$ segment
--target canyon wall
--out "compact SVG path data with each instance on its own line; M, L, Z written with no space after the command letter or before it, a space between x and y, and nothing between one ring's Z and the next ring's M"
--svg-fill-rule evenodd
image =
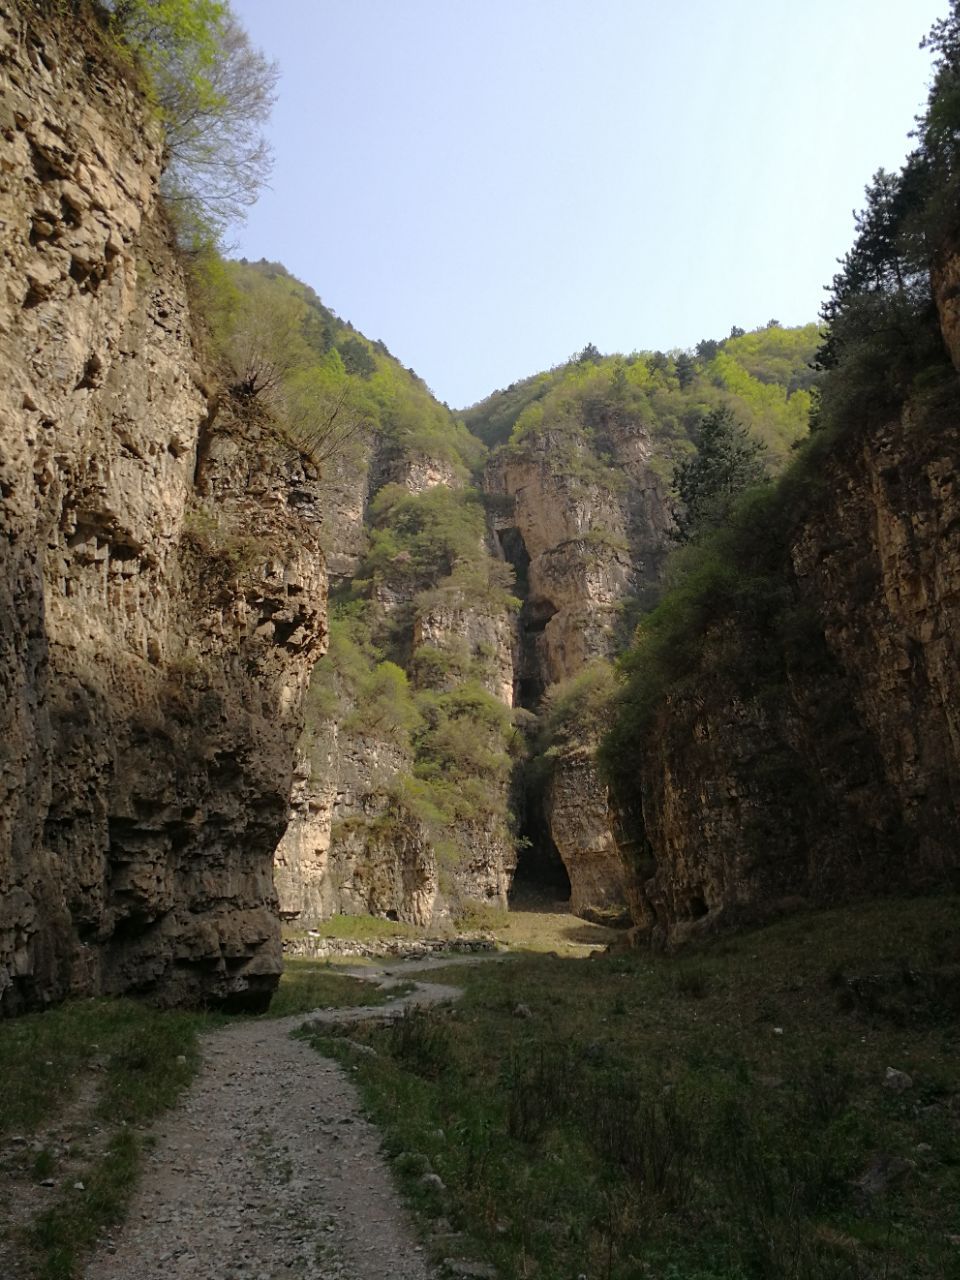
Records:
M720 925L749 921L801 905L894 891L929 891L950 882L960 867L960 725L957 717L960 619L960 445L955 383L950 393L908 406L897 419L850 434L819 458L819 479L789 534L786 572L777 587L785 602L775 628L752 622L748 610L716 620L706 636L697 672L664 703L635 765L636 793L642 800L642 838L633 859L632 895L639 936L675 942Z
M283 916L302 928L337 913L367 913L421 925L433 924L472 903L505 906L516 857L508 807L509 778L490 784L495 806L463 817L455 811L433 816L417 770L417 752L406 728L376 710L377 691L357 688L338 670L336 649L316 672L327 693L309 700L308 727L301 744L290 824L276 854L276 879ZM437 564L425 566L425 573L410 572L410 554L399 546L373 579L364 577L372 506L391 486L415 500L439 489L457 495L463 491L463 467L371 434L356 461L339 469L335 498L323 526L327 556L342 595L365 604L364 637L408 672L413 696L453 695L471 681L504 708L513 707L517 617L498 594L471 589ZM471 558L472 571L484 577L496 560L494 544L480 533ZM378 658L362 655L362 676L374 675Z
M593 660L612 658L625 641L624 609L631 600L657 590L667 549L672 519L663 481L654 468L656 449L651 433L640 420L622 419L605 425L600 449L589 442L587 430L555 427L548 421L520 445L508 445L495 453L487 469L484 486L497 502L495 528L503 552L516 565L524 597L520 618L519 700L526 708L537 709L544 694L583 672ZM564 745L551 766L549 781L527 801L542 811L542 821L535 822L536 842L552 846L533 853L541 862L559 856L570 882L571 909L578 915L607 921L625 917L627 904L624 868L605 786L595 765L596 739L585 731Z
M326 584L318 531L302 501L318 480L309 464L248 407L217 401L194 347L184 277L157 201L163 139L129 73L96 29L71 20L47 21L38 7L0 0L0 225L0 406L0 978L0 1006L7 1013L72 994L137 991L161 1000L263 1004L279 977L280 941L271 863L286 817L303 693L324 636Z

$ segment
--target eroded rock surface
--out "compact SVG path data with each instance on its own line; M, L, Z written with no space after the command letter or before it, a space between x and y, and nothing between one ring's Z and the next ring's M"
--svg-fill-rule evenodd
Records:
M237 406L215 404L194 350L185 284L156 201L162 150L159 126L95 29L46 22L34 5L0 2L0 122L4 151L0 166L0 289L0 717L0 1001L11 1011L74 993L146 991L163 1000L218 999L253 1002L271 991L280 969L279 931L270 860L284 826L304 686L324 633L325 577L317 536L289 500L316 481L263 420Z
M657 588L673 522L663 482L653 467L654 444L641 422L607 423L602 464L583 434L544 428L522 446L501 449L488 468L485 487L501 501L495 524L503 553L518 567L524 600L520 617L521 643L515 663L521 702L535 708L543 691L581 672L593 659L611 657L622 643L621 612L628 599ZM594 763L596 743L584 737L559 756L541 801L545 831L535 837L542 842L547 832L570 880L572 910L587 918L608 919L626 915L627 903L623 859L605 787Z
M942 409L921 417L913 411L844 443L830 458L820 493L791 538L788 590L793 600L793 635L778 638L751 632L747 618L718 625L707 641L699 676L686 694L672 697L651 733L637 774L642 791L647 854L636 879L636 918L643 934L675 941L721 923L761 917L808 902L823 902L893 890L930 891L948 882L960 864L960 726L957 719L960 621L960 499L956 472L960 438L955 415ZM730 652L765 656L765 669L783 671L763 683L726 660Z

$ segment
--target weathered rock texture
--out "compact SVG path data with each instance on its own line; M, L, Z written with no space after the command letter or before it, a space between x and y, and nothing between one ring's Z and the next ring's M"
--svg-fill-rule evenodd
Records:
M232 406L213 406L192 345L186 290L156 203L162 148L158 127L94 30L47 23L39 6L0 0L0 223L4 229L0 265L0 724L0 1001L7 1012L74 993L143 991L163 1000L256 1000L275 985L281 962L271 861L285 822L303 689L323 634L325 578L316 532L290 504L316 481L265 422Z
M658 582L672 520L661 480L652 467L654 444L642 424L628 423L610 429L604 465L599 467L585 440L543 429L524 447L502 450L488 469L486 487L490 493L514 501L497 517L498 532L507 557L523 562L527 580L522 624L528 642L527 679L542 688L577 673L591 658L611 655L616 649L615 628L625 598Z
M571 884L571 909L576 915L609 923L614 919L628 924L626 867L612 824L607 790L598 775L592 744L566 751L557 761L546 790L545 807L552 839L568 871Z
M540 695L556 683L578 674L592 659L612 657L623 637L616 633L626 599L655 589L661 574L672 518L663 484L653 466L654 444L648 431L639 422L622 422L606 427L602 464L583 435L545 427L523 446L501 449L487 470L486 486L501 502L495 525L504 554L517 566L525 596L520 618L522 641L518 662L520 697L525 706L534 707ZM542 796L543 824L536 823L537 840L551 842L570 879L572 908L577 914L607 919L626 912L625 875L607 792L594 763L595 742L574 743L555 763L553 777ZM540 849L534 856L549 860L550 851Z
M514 836L505 817L490 817L439 835L414 815L403 801L403 787L413 772L413 757L368 723L347 689L337 686L335 708L315 712L301 743L289 825L277 850L275 869L282 914L303 926L336 914L367 913L423 925L442 917L465 901L505 905L516 857ZM451 584L425 591L427 584L410 581L400 566L370 590L373 604L401 640L406 664L412 670L425 650L446 660L446 673L432 678L431 688L455 689L469 668L485 689L512 708L517 637L516 615L512 610ZM328 558L346 584L362 570L368 507L385 485L400 485L416 496L439 485L460 489L462 467L405 450L390 440L372 438L351 465L340 470L334 510L327 512L323 535ZM470 851L467 857L453 853L454 842Z
M707 641L698 678L688 684L692 692L672 697L649 736L640 780L646 847L635 868L635 910L642 933L674 941L717 924L761 916L802 901L820 902L897 889L922 890L944 884L960 865L960 640L960 491L957 477L960 437L956 414L942 409L922 416L908 409L898 421L850 437L828 459L822 489L791 537L788 582L797 634L787 640L751 630L742 620L717 625ZM760 655L773 678L758 680L749 667Z
M305 739L294 790L291 822L276 854L276 879L283 916L305 923L317 922L335 914L371 914L417 924L427 924L432 917L438 890L437 866L428 836L421 826L398 811L392 788L399 774L410 769L410 761L394 743L351 731L335 718L320 724Z

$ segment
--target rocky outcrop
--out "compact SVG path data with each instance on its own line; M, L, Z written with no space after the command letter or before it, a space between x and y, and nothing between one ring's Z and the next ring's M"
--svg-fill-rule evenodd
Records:
M497 812L478 812L468 820L441 821L416 778L415 751L405 731L390 736L349 681L332 674L331 704L316 708L303 739L288 828L276 853L276 878L283 916L308 926L336 913L367 913L419 924L437 922L471 901L505 903L516 858L514 836L506 816L508 779L499 789ZM506 590L496 586L501 566L485 543L480 524L472 570L478 581L471 587L431 564L420 574L409 573L409 555L401 551L361 588L368 606L366 635L407 669L415 692L454 693L466 685L479 686L507 707L513 707L517 640L516 615ZM461 490L460 470L445 460L405 454L393 441L372 440L352 478L356 500L348 506L363 519L384 486L400 486L416 497L439 487ZM328 516L324 534L329 557L346 570L346 581L363 574L363 560L350 549L361 545L354 519L342 525ZM371 675L375 663L368 653L353 657ZM317 673L322 679L337 671L335 664ZM479 742L487 732L481 725L475 735ZM359 526L365 542L367 525Z
M833 901L861 893L933 889L960 869L960 753L958 631L960 624L960 496L956 473L960 436L954 412L941 406L922 415L908 408L900 419L847 439L827 461L823 484L790 538L787 578L792 632L753 630L743 616L718 624L706 639L699 675L666 705L647 741L641 776L647 859L637 876L637 919L643 934L673 941L718 925L763 916L801 902ZM764 657L765 681L729 658L736 653Z
M398 777L409 770L410 760L395 744L342 727L343 716L325 722L306 735L292 800L292 818L276 855L276 879L282 915L303 924L318 922L334 914L370 914L422 925L432 919L438 891L437 868L429 838L423 827L397 806L394 788Z
M325 578L316 530L296 506L318 478L265 421L240 406L215 404L193 348L184 281L156 203L163 141L135 85L94 28L48 23L33 5L0 0L1 120L5 152L0 164L2 320L0 324L0 528L5 549L0 570L0 996L4 1012L35 1006L70 993L140 991L166 1002L209 1000L255 1003L269 997L280 970L279 930L271 868L273 850L284 828L303 691L323 636Z
M653 467L654 443L640 423L611 426L602 465L582 436L542 429L527 445L501 450L488 469L485 486L491 494L514 502L498 514L496 524L501 541L511 558L522 560L527 582L523 623L541 688L577 673L592 658L611 655L617 646L613 631L625 597L658 583L672 520L662 482Z
M556 760L546 791L544 808L550 827L550 834L567 870L571 887L570 906L575 915L605 923L628 923L626 869L611 817L607 789L598 775L593 744L567 750Z
M479 599L469 600L463 588L453 585L433 593L419 604L414 621L412 641L414 661L427 650L449 658L451 671L460 672L469 669L477 671L484 687L508 707L514 706L518 639L515 614L503 607Z
M663 484L655 469L653 439L640 422L607 423L600 456L583 433L546 426L522 445L500 450L488 468L485 485L497 504L495 526L503 553L517 568L525 596L520 616L521 645L516 664L520 699L525 707L535 707L542 692L579 673L594 659L612 657L623 638L616 633L626 600L656 588L667 549L672 518ZM572 910L583 916L609 919L626 913L624 869L606 794L594 762L595 743L584 741L565 751L552 765L552 778L542 795L543 823L536 822L537 840L553 846L532 852L542 862L560 856L570 881Z

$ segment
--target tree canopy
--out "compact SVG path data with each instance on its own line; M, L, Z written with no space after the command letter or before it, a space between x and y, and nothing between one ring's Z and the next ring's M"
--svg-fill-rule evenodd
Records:
M698 452L682 463L674 471L674 490L679 502L676 519L678 541L688 542L725 522L737 497L747 488L763 482L767 477L763 444L751 436L727 408L720 408L702 418L697 434Z

